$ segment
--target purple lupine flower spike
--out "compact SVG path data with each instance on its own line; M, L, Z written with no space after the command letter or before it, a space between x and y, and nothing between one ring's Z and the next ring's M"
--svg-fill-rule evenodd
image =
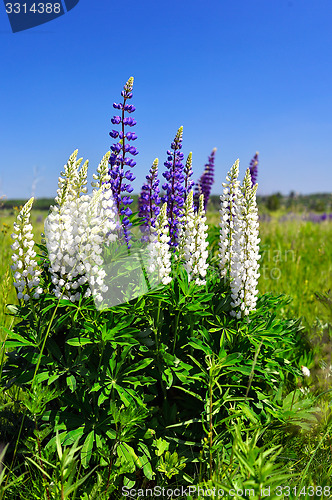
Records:
M199 204L199 198L202 193L204 196L204 209L206 212L207 205L211 192L212 187L214 180L214 170L215 154L218 148L213 148L212 152L208 158L208 162L205 166L204 171L197 183L195 187L194 200L194 205L196 210L198 210Z
M137 149L129 143L137 138L136 133L124 131L126 126L133 127L137 122L130 116L125 116L126 112L130 114L135 111L135 107L127 102L132 96L133 83L134 79L130 77L121 93L123 99L123 103L113 103L114 108L121 111L121 115L117 115L112 117L111 121L113 125L121 125L121 131L113 130L108 134L115 139L119 139L119 142L115 143L111 146L111 154L109 160L110 170L109 168L110 182L114 199L121 218L123 232L128 249L131 247L129 242L131 238L130 229L131 223L128 217L133 213L128 206L134 201L131 197L122 193L131 193L133 189L130 184L125 182L125 180L131 182L136 179L130 170L125 170L126 167L134 167L136 163L128 154L135 157L138 153Z
M187 195L192 189L194 184L194 180L190 179L193 173L192 166L192 152L190 152L187 158L186 164L184 170L185 181L184 185L185 189L185 197L187 197Z
M157 178L158 172L158 158L156 158L153 163L148 175L146 177L147 182L144 183L138 201L139 211L139 215L143 220L140 228L143 234L142 241L149 241L150 231L151 233L151 227L155 227L155 222L160 210L159 206L160 202L159 192L160 194L159 181Z
M249 169L250 169L251 178L252 182L252 186L253 186L257 183L258 173L258 157L259 153L257 151L250 163Z
M184 179L184 166L182 162L184 157L183 153L180 151L182 147L182 143L183 127L181 126L178 130L174 140L171 145L171 150L167 150L167 160L164 164L167 170L161 175L168 181L161 186L165 190L165 194L162 198L163 203L167 202L167 213L170 237L170 245L175 251L175 247L178 245L179 217L184 203L185 193L185 189L183 185Z

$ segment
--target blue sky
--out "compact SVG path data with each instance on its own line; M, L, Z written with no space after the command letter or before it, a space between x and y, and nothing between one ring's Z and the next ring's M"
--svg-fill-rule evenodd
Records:
M257 149L260 153L259 174L259 194L267 194L279 191L286 194L293 190L301 193L330 192L332 183L332 0L132 0L124 2L108 0L80 0L79 4L65 15L39 27L13 34L2 2L0 6L0 66L1 70L0 143L0 193L10 197L30 197L34 178L38 177L35 196L55 196L59 173L72 151L78 147L80 156L90 160L90 176L113 141L108 134L113 127L110 120L114 113L112 102L119 102L122 87L130 76L135 78L132 103L137 108L135 113L138 155L135 170L134 192L138 192L155 157L159 158L161 172L168 148L179 126L184 125L183 150L186 156L192 150L195 181L199 177L213 147L217 147L214 193L219 194L226 174L235 160L240 157L241 178Z

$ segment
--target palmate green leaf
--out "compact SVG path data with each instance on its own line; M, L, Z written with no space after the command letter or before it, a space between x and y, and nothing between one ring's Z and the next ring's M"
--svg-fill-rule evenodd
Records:
M151 456L150 452L148 448L143 442L139 442L138 444L138 448L143 454L143 455L139 457L143 465L143 472L146 478L150 481L154 479L155 475L155 474L152 469L151 462L150 464Z
M144 386L149 386L154 384L155 382L156 384L156 379L150 377L138 375L137 377L126 377L125 379L126 383L133 385L135 390L137 387Z
M37 345L33 340L31 337L26 338L4 327L2 327L3 330L8 336L7 340L3 341L6 347L7 348L26 346L30 346L37 347Z
M121 461L124 461L129 465L131 472L134 472L137 466L138 467L140 468L144 466L143 465L142 461L138 456L132 447L126 443L119 443L116 450L117 450L118 457L119 457Z
M178 284L182 292L185 296L188 296L189 289L189 285L188 274L184 267L182 266L180 266L179 273L177 278Z
M184 427L185 427L193 423L201 423L201 418L192 418L194 419L186 420L186 421L175 424L169 425L165 427L167 428ZM233 418L233 417L234 416L230 417Z
M72 375L67 376L66 381L67 385L71 391L72 392L74 392L76 388L77 384L75 376L71 374Z
M117 392L121 400L125 405L126 407L130 406L133 402L133 401L137 401L140 399L138 398L137 397L136 392L130 389L122 387L116 383L115 382L114 387L114 388Z
M191 338L188 342L188 345L196 349L203 351L206 355L210 355L210 357L213 353L213 352L210 346L204 343L199 339L195 338Z
M81 452L81 458L83 467L86 468L88 467L92 454L93 447L95 439L95 433L93 429L87 436L82 447Z
M172 385L173 381L173 374L170 368L166 368L162 373L162 380L166 383L166 387L167 391Z
M108 399L109 399L111 391L109 388L104 388L104 389L101 393L98 398L97 405L100 406Z
M161 456L164 452L168 450L169 446L169 443L165 440L161 438L156 439L153 444L155 447L156 448L155 453L157 456Z
M260 423L259 419L252 409L247 405L243 403L241 405L241 402L238 406L245 416L246 417L254 424L256 424Z
M203 401L202 397L194 392L187 389L182 386L173 386L174 389L178 389L192 396L201 401ZM190 378L195 378L193 377L192 377Z
M62 441L62 444L65 445L70 445L74 443L80 439L83 435L85 430L85 426L81 426L79 427L68 432L67 432L65 437Z
M9 312L11 316L12 315L17 316L19 314L20 310L21 309L17 306L13 304L6 304L6 308Z
M122 372L122 376L132 373L136 372L145 368L149 365L154 361L153 358L146 358L139 362L134 364L128 368L127 368Z
M92 344L94 342L90 339L85 337L77 337L75 338L71 338L66 341L67 344L73 346L83 346L88 344Z
M205 316L205 315L209 316L211 314L207 311L205 311L203 306L201 305L203 304L193 302L188 304L187 303L186 310L192 312L196 311L200 311L200 316Z

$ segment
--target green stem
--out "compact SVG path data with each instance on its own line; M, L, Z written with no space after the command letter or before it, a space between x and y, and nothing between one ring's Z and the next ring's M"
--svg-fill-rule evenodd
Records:
M213 434L212 410L213 398L213 383L211 375L211 371L210 369L209 384L209 455L210 461L209 459L210 465L210 469L209 473L210 477L210 480L212 480L212 454Z
M43 481L43 485L44 483L46 489L47 499L50 500L50 496L48 487L46 479L44 467L42 462L41 447L40 441L38 433L38 430L36 416L35 416L34 420L35 424L36 436L38 449L39 459L40 466L42 470Z
M40 352L38 360L36 366L32 382L31 386L32 385L33 386L37 372L39 368L42 356L45 346L50 330L52 326L55 315L59 306L59 304L60 298L57 305L55 308L47 329Z
M175 352L175 351L177 336L178 325L179 321L180 312L178 309L178 311L175 318L174 336L173 345L173 356Z
M263 341L262 341L256 350L253 362L250 375L249 374L249 379L245 397L245 401L247 401L247 399L252 382L254 374L254 372L257 361L261 347L262 347Z

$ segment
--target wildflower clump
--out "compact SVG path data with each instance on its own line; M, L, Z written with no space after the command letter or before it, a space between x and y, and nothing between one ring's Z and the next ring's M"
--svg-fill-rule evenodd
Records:
M99 303L102 299L101 293L107 290L103 282L106 272L101 268L103 261L101 256L103 244L111 241L115 238L114 232L116 225L116 215L111 188L107 181L109 177L107 165L109 154L105 155L99 165L92 184L94 188L92 197L86 194L87 162L78 170L82 159L77 160L77 149L70 157L59 178L59 187L56 199L57 204L51 207L50 213L45 222L45 228L46 242L50 263L49 269L53 286L52 292L56 297L68 299L72 302L76 302L82 297L82 286L89 284L91 286L85 286L84 297L89 297L94 291L94 297Z
M43 291L39 285L41 272L38 268L34 248L35 243L33 238L32 227L30 223L30 216L34 198L31 198L24 206L17 217L14 227L14 231L11 236L14 242L11 246L13 251L11 268L14 274L14 285L17 291L17 298L26 301L32 298L38 299Z

